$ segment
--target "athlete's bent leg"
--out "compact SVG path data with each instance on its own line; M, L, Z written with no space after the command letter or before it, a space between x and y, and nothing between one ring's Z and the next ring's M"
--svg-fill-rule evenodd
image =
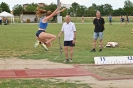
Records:
M42 32L39 36L39 39L42 40L46 39L47 41L44 43L48 44L56 39L56 36L52 34ZM45 41L40 41L43 42Z

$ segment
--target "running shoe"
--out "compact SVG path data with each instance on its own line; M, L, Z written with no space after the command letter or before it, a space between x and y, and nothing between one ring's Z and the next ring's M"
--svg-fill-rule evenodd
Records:
M36 48L40 43L41 42L37 40L34 45L34 48Z
M67 59L63 62L69 62L69 59Z
M95 51L97 50L93 49L89 52L97 52Z
M44 50L48 51L48 49L46 45L47 44L42 43L41 45L44 49Z
M102 49L100 49L99 52L102 52Z
M70 62L73 62L72 59L69 59Z

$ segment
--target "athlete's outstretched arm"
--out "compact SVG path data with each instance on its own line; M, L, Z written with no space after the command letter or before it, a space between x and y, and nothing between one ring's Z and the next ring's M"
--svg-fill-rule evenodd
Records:
M57 15L57 14L62 12L66 10L66 8L61 9L63 10L57 11L55 15Z
M59 11L60 7L61 7L61 3L60 3L56 10L49 16L48 16L42 20L45 22L46 22L51 19L51 18L59 13L64 11L66 8L63 8L63 9Z

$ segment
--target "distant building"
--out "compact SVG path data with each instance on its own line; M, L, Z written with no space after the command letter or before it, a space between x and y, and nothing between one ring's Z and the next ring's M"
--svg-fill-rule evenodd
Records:
M40 7L44 7L46 5L43 3L38 3L39 8Z
M26 7L30 4L23 4L23 9L26 10Z
M30 12L24 11L23 13L22 11L21 18L21 22L26 23L34 23L35 21L35 24L38 20L36 14L36 12ZM37 3L38 5L38 7L43 7L47 4L41 3ZM26 11L26 7L30 4L23 4L23 7Z
M69 9L69 8L73 6L70 4L62 4L62 7L65 7Z
M21 16L21 22L26 23L36 23L37 21L36 13L34 12L23 12Z
M45 3L37 3L39 7L44 7L45 5ZM26 7L30 4L23 4L23 8L26 9Z

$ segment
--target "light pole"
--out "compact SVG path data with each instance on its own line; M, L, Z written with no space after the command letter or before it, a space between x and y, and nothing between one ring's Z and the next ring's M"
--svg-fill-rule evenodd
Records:
M61 17L59 12L57 15L57 23L62 23L62 15ZM57 0L57 8L59 6L60 2L60 0Z
M57 8L59 6L60 2L60 0L57 0ZM60 16L60 13L58 13L57 16Z

